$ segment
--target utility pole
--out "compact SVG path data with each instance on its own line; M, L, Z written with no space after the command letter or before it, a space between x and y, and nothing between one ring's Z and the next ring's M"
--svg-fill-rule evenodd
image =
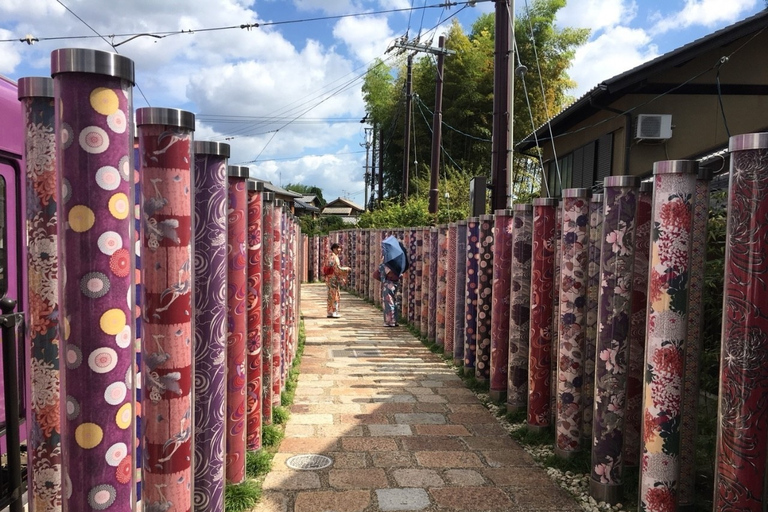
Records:
M407 58L406 96L404 138L403 171L402 196L403 205L408 200L409 175L410 132L411 116L412 104L412 65L413 55L411 52Z
M373 205L375 204L374 199L375 195L376 173L377 151L381 151L377 144L376 133L376 123L373 124L373 129L371 133L371 145L372 143L371 159L370 192L371 210L374 209Z
M378 207L381 208L382 204L383 196L384 178L383 180L384 158L384 131L380 126L379 131L379 164L378 187Z
M364 172L365 187L364 188L365 192L364 205L364 211L367 211L368 207L368 183L370 178L369 167L369 162L371 143L369 139L370 132L371 128L365 127L365 143L363 144L366 149L366 160Z
M444 35L439 37L438 47L441 51L437 55L437 70L435 96L435 105L433 117L432 146L429 203L429 213L436 214L438 210L438 193L441 139L442 115L442 108L444 59L445 55L444 51L445 39Z
M492 154L491 164L493 185L492 192L492 210L504 209L510 206L512 194L512 158L513 110L514 106L511 100L511 92L513 84L512 65L513 67L512 44L514 36L514 0L495 0L495 51Z

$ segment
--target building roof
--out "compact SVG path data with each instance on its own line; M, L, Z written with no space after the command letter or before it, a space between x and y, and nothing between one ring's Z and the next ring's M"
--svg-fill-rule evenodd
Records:
M350 207L325 207L322 211L323 214L332 215L343 215L347 216L352 214L353 209Z
M604 81L594 87L552 118L546 123L517 143L515 150L524 151L536 146L536 140L549 140L549 123L555 135L586 119L605 106L628 94L662 94L668 90L668 84L656 84L648 82L649 77L661 71L679 66L704 53L732 43L739 39L765 29L768 24L768 9L746 19L714 32L638 66ZM690 88L693 92L709 84L679 84L678 92L683 92L682 88ZM762 86L763 93L768 92L768 87ZM665 90L657 90L660 85Z
M328 202L324 211L329 207L348 207L360 212L365 212L364 208L360 206L348 199L339 197L332 201Z
M297 211L299 210L304 211L310 212L317 213L321 211L320 209L302 200L302 199L294 199L294 206Z
M264 184L264 190L275 193L277 195L294 199L302 197L302 195L298 193L291 191L287 190L283 188L273 184L269 181L256 178L252 178L256 181Z

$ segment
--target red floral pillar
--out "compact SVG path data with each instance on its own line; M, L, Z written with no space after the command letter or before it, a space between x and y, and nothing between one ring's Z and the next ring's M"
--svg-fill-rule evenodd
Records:
M436 327L437 305L437 293L438 285L437 281L438 273L438 260L439 256L438 249L438 228L432 226L429 230L430 244L430 271L429 282L430 290L428 310L429 314L428 321L427 337L430 342L436 342Z
M677 509L680 468L679 464L681 405L683 383L685 344L687 333L688 287L691 277L690 260L691 234L698 164L692 160L658 161L654 165L654 184L651 243L647 329L645 353L642 467L639 492L639 510L651 512L661 510L673 512Z
M447 280L447 262L448 256L447 233L448 227L442 224L438 229L438 235L437 278L436 315L435 325L436 323L436 344L444 347L445 343L446 331Z
M454 365L462 367L465 350L465 315L466 293L466 266L467 260L466 256L467 246L467 221L459 221L457 224L456 247L456 279L454 307L454 348L453 357Z
M262 410L262 348L262 265L263 251L262 247L263 225L262 211L263 205L263 183L248 180L248 232L247 243L248 265L247 309L248 322L247 345L247 404L246 411L247 433L246 437L248 450L252 451L261 449Z
M272 230L272 252L264 257L272 257L271 288L271 319L263 319L271 325L272 359L272 408L281 405L281 393L286 385L283 376L283 366L285 362L284 347L282 336L283 308L282 294L282 264L283 242L281 224L281 209L278 205L278 200L271 194L264 194L265 207L272 210L272 224L264 228ZM327 252L318 257L321 268L324 263Z
M490 399L496 402L505 401L507 392L509 344L510 323L509 322L513 239L513 210L496 210L493 234L493 266L491 326L490 383Z
M456 249L457 227L455 223L450 223L448 227L446 239L447 261L446 275L447 279L446 286L445 323L444 329L445 333L444 344L444 354L448 356L452 355L454 349L455 331L454 327L455 321L456 265Z
M764 488L768 450L768 419L765 402L768 393L768 237L768 132L734 136L730 138L731 166L726 247L724 312L720 378L720 396L715 485L715 510L764 511L768 505L768 489Z
M582 446L590 446L592 441L592 426L594 398L594 383L596 348L598 301L600 286L600 259L603 216L603 194L594 194L590 202L590 230L588 255L589 261L587 269L587 295L586 332L584 354L585 359L582 392L583 405L582 428Z
M560 269L560 280L555 292L559 297L559 331L558 352L555 358L557 370L556 434L555 453L562 457L569 457L581 450L581 429L583 406L583 387L584 345L586 334L587 275L589 240L589 190L582 188L563 189L563 198L560 252L561 258Z
M557 209L558 201L550 198L540 198L533 201L533 228L531 278L530 315L528 402L528 428L533 429L547 429L550 424L550 388L551 356L554 304L553 294L554 290L554 267Z
M274 206L274 195L270 192L262 192L262 291L261 295L262 315L262 416L264 425L272 425L272 418L275 388L273 381L275 374L274 368L275 360L275 344L273 338L273 331L272 322L274 305L272 299L272 278L274 261L272 256L274 252L274 237L273 228L275 211Z
M531 275L533 214L532 204L515 204L512 209L514 214L513 229L510 304L510 321L509 352L508 361L507 410L511 412L527 408L528 394L528 358L530 326Z
M422 269L421 296L420 331L421 335L425 337L429 335L430 302L432 293L431 286L431 266L432 260L430 227L421 228L422 234Z

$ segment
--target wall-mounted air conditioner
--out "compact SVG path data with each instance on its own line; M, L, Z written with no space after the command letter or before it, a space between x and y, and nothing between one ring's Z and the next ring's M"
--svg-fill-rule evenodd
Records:
M671 138L672 134L672 124L671 122L672 116L668 114L641 114L637 116L636 125L636 131L635 138L649 140L665 140Z

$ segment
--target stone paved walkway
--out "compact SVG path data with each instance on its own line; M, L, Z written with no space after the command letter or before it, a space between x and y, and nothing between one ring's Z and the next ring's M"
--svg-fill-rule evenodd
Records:
M504 429L439 356L429 352L405 327L384 328L381 312L361 299L342 293L341 319L326 319L325 306L326 285L304 285L302 289L302 309L306 333L306 345L291 417L271 471L264 482L264 495L256 511L263 512L484 511L548 511L575 512L581 510L574 500L549 479L543 470L534 466L531 457L507 435ZM292 471L284 462L294 454L324 454L335 461L328 469L313 471Z

